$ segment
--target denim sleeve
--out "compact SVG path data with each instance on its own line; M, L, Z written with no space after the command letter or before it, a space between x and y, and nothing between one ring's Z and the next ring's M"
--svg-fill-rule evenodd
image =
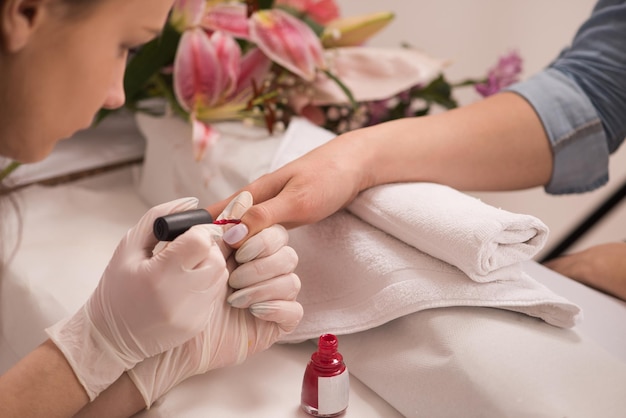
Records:
M532 105L542 121L553 150L554 166L551 181L544 187L548 193L556 194L585 192L601 186L608 181L608 156L619 147L626 135L626 1L600 0L595 7L591 16L580 28L573 41L547 69L525 81L516 84L507 89L521 95Z

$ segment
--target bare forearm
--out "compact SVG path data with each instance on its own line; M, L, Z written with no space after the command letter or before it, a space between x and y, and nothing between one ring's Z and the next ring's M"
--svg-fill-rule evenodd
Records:
M32 416L63 417L72 416L90 400L63 355L53 343L48 340L28 355L6 373L0 377L0 417L21 417Z
M98 416L117 417L128 417L145 408L144 400L127 374L123 374L115 383L90 403L86 393L63 355L53 343L48 340L28 355L12 368L0 377L0 416L4 418L33 416L62 417L74 416L79 417L94 417Z
M140 393L136 388L128 374L124 373L116 382L98 396L95 400L84 407L79 413L75 415L75 418L101 417L114 418L121 418L131 416L145 408L145 402Z
M468 106L432 116L399 120L358 131L358 135L346 134L342 141L360 141L359 153L364 162L362 167L367 167L368 178L363 181L366 187L392 182L411 181L430 181L449 185L462 190L506 190L526 188L545 184L549 181L552 170L552 154L543 126L533 109L524 99L513 93L503 93Z

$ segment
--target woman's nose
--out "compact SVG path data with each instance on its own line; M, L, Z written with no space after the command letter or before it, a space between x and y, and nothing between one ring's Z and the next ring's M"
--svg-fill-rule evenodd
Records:
M125 102L124 79L125 63L118 68L117 68L111 81L107 95L103 104L103 108L110 109L115 109L123 106Z

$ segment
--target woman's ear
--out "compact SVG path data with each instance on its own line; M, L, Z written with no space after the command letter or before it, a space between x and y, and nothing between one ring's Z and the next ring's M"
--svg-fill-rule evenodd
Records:
M1 37L4 49L8 52L16 52L27 45L39 21L39 17L43 14L43 10L46 0L4 0L0 13Z

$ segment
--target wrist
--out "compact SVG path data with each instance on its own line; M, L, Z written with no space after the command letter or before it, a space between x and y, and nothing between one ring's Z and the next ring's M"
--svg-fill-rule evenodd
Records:
M91 401L119 378L125 370L133 367L134 363L122 360L109 343L92 324L83 306L78 312L69 318L63 320L46 329L49 338L63 354Z
M373 127L368 127L345 133L336 138L334 141L339 148L337 152L348 156L346 160L346 164L351 167L355 177L355 183L359 192L375 186L381 184L378 179L377 168L380 164L377 155L377 151L378 141L375 140L375 136L371 135Z

